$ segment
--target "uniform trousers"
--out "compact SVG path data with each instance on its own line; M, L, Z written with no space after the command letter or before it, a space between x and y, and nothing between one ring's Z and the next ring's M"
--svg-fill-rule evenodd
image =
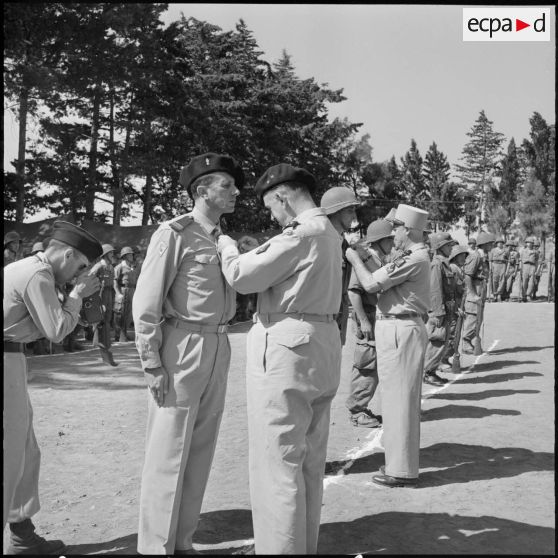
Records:
M492 280L493 294L494 296L499 295L501 296L504 288L505 288L505 277L506 263L492 263Z
M505 280L505 286L504 295L508 298L511 296L516 277L516 271L513 269L507 273Z
M265 325L257 321L249 332L247 343L247 401L249 444L249 479L256 554L312 554L317 552L317 548L323 492L323 483L330 418L330 405L339 385L340 375L341 345L338 326L335 322L323 323L286 319L280 322Z
M346 406L352 414L366 411L370 402L373 397L378 385L377 360L375 341L364 339L357 339L355 349L350 384L350 392L346 402Z
M450 344L451 326L453 314L445 314L442 320L443 338L433 339L429 338L426 349L424 367L424 371L427 373L431 373L436 371L442 360L442 359L447 353ZM455 321L454 323L454 333L455 331Z
M524 264L522 270L523 288L523 292L524 296L534 296L535 276L535 265Z
M225 333L192 333L163 324L163 343L160 351L162 364L170 375L169 390L162 407L158 407L149 393L145 462L142 473L139 516L138 551L143 554L172 554L176 550L192 549L192 538L196 529L212 462L224 406L227 379L230 361L230 343Z
M3 526L8 522L19 522L31 517L39 511L40 505L38 492L40 463L40 453L33 427L33 411L27 390L27 378L28 370L26 358L23 353L4 353L4 448L3 463L4 467L3 476L4 483L3 516Z
M104 288L101 293L101 301L105 309L103 316L103 321L98 324L95 334L93 345L100 345L106 349L110 349L111 345L111 337L110 330L113 317L114 298L115 294L114 290L111 288Z
M385 474L390 476L414 479L418 477L419 467L421 394L424 360L427 341L426 329L422 319L417 317L407 319L377 320L375 330L378 364L379 383L382 400L383 434L382 439L385 452Z

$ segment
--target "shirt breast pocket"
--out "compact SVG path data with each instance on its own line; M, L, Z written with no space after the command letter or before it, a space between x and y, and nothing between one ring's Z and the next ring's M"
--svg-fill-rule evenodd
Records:
M215 278L220 274L219 259L216 253L199 253L194 255L190 263L187 284L192 287L200 286L204 283Z

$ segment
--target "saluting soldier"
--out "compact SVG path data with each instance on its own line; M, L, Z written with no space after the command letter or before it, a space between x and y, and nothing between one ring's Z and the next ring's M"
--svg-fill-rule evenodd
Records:
M356 333L356 340L350 386L350 392L345 404L349 411L351 424L359 427L376 428L381 426L382 417L373 413L369 407L377 388L379 382L377 366L377 358L375 336L376 311L378 294L367 292L362 286L353 269L348 287L350 301L353 308L353 317ZM384 265L393 248L393 227L395 223L404 224L391 216L389 221L385 218L374 221L368 227L364 244L366 253L362 255L362 260L365 264L370 260L374 270Z
M32 420L33 412L27 386L28 367L24 353L25 344L44 337L58 344L73 330L78 321L83 298L92 294L99 289L99 281L95 276L84 273L91 262L100 256L102 249L96 238L81 228L65 221L55 221L50 243L46 250L8 265L4 270L4 490L3 524L10 523L10 541L7 554L60 554L66 546L59 540L46 540L37 534L31 518L39 511L39 483L40 451L35 437ZM62 304L59 299L56 288L76 278L76 283Z
M507 265L505 275L505 286L502 297L503 300L508 300L510 299L520 263L520 256L517 250L517 242L511 239L506 242L506 246L508 247L507 256Z
M479 233L476 242L477 250L469 254L464 267L466 291L466 300L464 309L466 314L463 325L463 334L462 339L463 343L462 350L463 354L474 354L474 348L473 341L480 333L480 327L483 319L484 309L487 293L487 283L489 276L489 264L487 255L492 247L495 239L495 235L483 231Z
M492 294L495 301L500 302L502 301L502 297L505 287L505 275L508 256L506 249L504 247L504 239L500 238L496 240L496 245L490 252L489 258L491 270L492 288Z
M419 471L420 425L421 391L427 336L424 320L430 307L430 261L427 249L423 242L423 234L428 212L405 204L399 204L394 217L405 224L394 226L394 245L403 255L372 273L361 260L355 250L348 248L347 255L363 288L370 293L379 293L378 299L375 332L380 390L382 399L383 441L385 452L385 467L380 467L380 473L371 477L374 483L389 487L416 486Z
M435 233L430 237L431 247L434 253L431 265L430 284L430 293L431 301L426 328L428 336L428 343L425 358L423 382L440 387L449 381L439 376L437 372L443 357L447 350L450 337L450 323L455 319L456 307L455 278L448 261L452 248L457 243L448 232Z
M222 214L234 212L236 200L245 180L242 170L229 156L207 153L193 158L182 170L179 181L194 199L194 209L189 213L161 224L150 240L133 301L133 314L136 331L136 343L149 392L145 461L142 474L139 518L138 551L143 554L169 554L192 553L192 538L197 526L223 411L230 358L230 346L226 326L235 313L235 293L226 283L220 268L216 240L221 231L219 221Z
M21 239L19 234L15 231L9 231L4 237L4 261L3 265L4 267L10 263L16 261L20 246Z
M339 234L342 242L343 264L341 305L337 317L337 322L340 330L342 345L345 345L350 302L348 292L348 287L351 274L351 267L345 258L344 253L349 244L343 235L355 225L357 220L356 209L359 203L351 189L344 187L332 187L323 194L320 205L329 219L335 229Z
M111 325L113 321L114 304L115 296L114 284L115 278L115 248L109 244L103 244L103 253L99 262L94 265L91 271L98 277L101 285L100 294L101 301L103 308L103 318L101 322L95 325L95 330L93 340L93 346L98 346L100 351L102 360L106 363L112 366L117 366L114 360L111 350Z
M269 168L256 183L256 191L277 222L284 227L283 232L269 240L256 249L241 255L232 239L222 235L219 240L224 275L231 286L241 293L258 292L257 313L247 341L247 394L250 490L256 554L295 554L316 553L320 521L331 402L336 393L340 379L341 339L335 318L341 302L342 266L341 238L321 208L316 207L310 194L316 187L315 179L308 171L282 163Z
M128 246L124 246L121 251L119 257L121 261L114 269L114 289L116 294L115 299L115 337L118 336L119 342L125 342L131 340L128 336L127 329L131 326L132 320L132 302L136 287L138 273L134 267L134 250Z
M529 301L533 300L535 280L535 273L538 262L538 254L534 247L534 239L531 237L527 237L524 243L525 245L521 252L522 282L523 302Z

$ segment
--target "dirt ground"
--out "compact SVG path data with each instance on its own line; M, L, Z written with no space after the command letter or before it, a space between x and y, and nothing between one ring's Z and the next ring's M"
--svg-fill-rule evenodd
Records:
M320 554L553 554L555 550L554 445L554 303L537 302L529 303L492 303L487 305L483 356L463 356L463 371L459 375L444 373L452 382L442 388L424 385L419 487L412 489L381 488L371 483L371 475L384 463L380 431L352 427L345 408L354 343L352 334L344 348L341 385L332 407L332 416L319 548ZM147 396L134 344L115 344L116 369L103 365L96 350L29 358L32 371L30 391L35 413L34 424L42 455L40 494L43 509L33 518L40 534L63 539L69 546L67 554L136 554L140 471L143 463ZM226 405L216 454L194 546L203 553L231 553L253 542L248 488L245 377L245 337L250 324L236 324L231 332L232 360ZM381 401L376 395L371 408L381 414Z

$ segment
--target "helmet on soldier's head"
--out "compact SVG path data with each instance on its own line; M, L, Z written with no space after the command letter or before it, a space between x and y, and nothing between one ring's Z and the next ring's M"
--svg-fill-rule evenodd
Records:
M101 256L102 257L106 255L111 252L115 252L115 248L110 244L103 244L102 246L103 252Z
M366 238L366 242L376 242L384 238L389 238L393 237L393 227L391 223L385 219L377 219L370 224L367 229Z
M19 234L15 231L9 231L4 237L4 245L5 247L8 243L16 241L19 242L21 241L21 238Z
M533 237L526 237L525 241L524 239L524 244L529 244L527 243L533 244L534 242L534 241Z
M468 243L469 246L476 246L477 243L475 238L469 238Z
M29 255L33 255L39 252L44 251L44 247L43 242L39 242L41 241L34 243L32 247L31 254Z
M482 245L494 242L496 238L494 234L487 232L483 231L479 233L477 237L476 242L478 246L482 246Z
M134 250L131 247L127 246L125 247L123 247L119 255L119 258L123 258L125 256L129 254L134 254Z
M321 199L320 206L328 216L348 207L360 205L353 191L350 188L341 186L342 187L333 187L327 190L323 195Z
M437 250L444 246L448 244L457 244L457 242L453 239L449 233L445 232L438 232L430 235L430 245L433 250Z
M452 247L452 250L448 259L451 261L457 256L460 254L469 254L467 247L457 244Z
M500 243L504 244L505 242L505 240L501 237L500 237L495 241L498 245Z

